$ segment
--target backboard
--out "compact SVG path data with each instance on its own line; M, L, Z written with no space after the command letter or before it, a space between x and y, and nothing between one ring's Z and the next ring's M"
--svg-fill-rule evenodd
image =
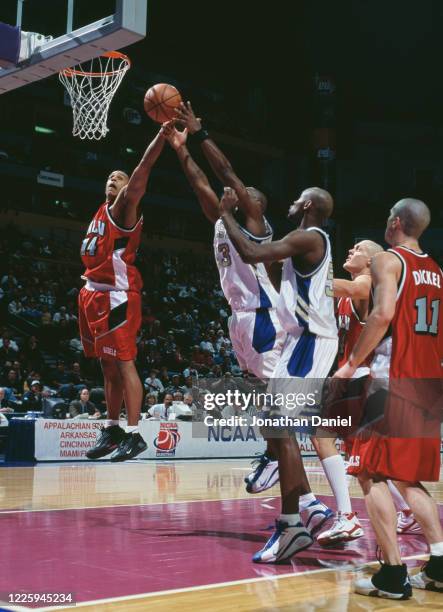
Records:
M147 16L147 0L111 0L114 12L77 29L73 29L75 21L76 0L57 0L57 9L64 4L66 12L66 26L63 34L54 36L53 40L46 40L25 60L10 68L0 69L0 94L50 76L89 59L97 57L107 51L114 51L135 43L146 36ZM26 13L32 3L42 6L41 0L16 0L16 24L8 23L12 25L25 26L29 30L34 31L32 23L26 23ZM42 34L49 36L54 34L50 31L51 15L48 10L43 16L47 20L48 26ZM108 5L104 2L93 0L94 8ZM0 21L5 21L0 8Z

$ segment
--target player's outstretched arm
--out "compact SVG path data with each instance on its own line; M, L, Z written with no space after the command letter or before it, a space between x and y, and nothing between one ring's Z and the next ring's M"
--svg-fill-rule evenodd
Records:
M333 278L333 287L334 297L348 297L354 300L368 300L370 294L371 284L371 277L367 274L359 276L353 280L339 279Z
M227 232L237 251L244 262L254 264L260 262L269 263L274 262L278 262L289 257L304 253L308 253L314 250L318 249L320 241L320 247L323 248L322 237L316 232L307 232L296 230L290 233L281 240L263 244L258 244L246 238L240 228L233 215L233 210L237 204L237 198L235 193L232 188L226 187L220 205L221 218L222 218Z
M372 351L376 348L383 338L395 314L397 290L397 285L401 272L401 264L398 258L391 253L385 252L377 255L372 259L371 268L372 283L374 287L374 305L347 363L335 373L334 377L351 378L357 368Z
M182 133L174 127L173 122L168 122L163 125L163 132L170 145L176 152L181 165L186 176L192 188L198 199L203 212L209 221L214 223L219 219L220 215L217 195L213 190L205 174L196 163L190 154L186 146L188 131L187 127Z
M184 124L192 135L200 134L205 136L203 139L199 138L202 150L216 176L224 186L228 186L235 190L238 198L238 205L247 218L247 224L249 231L257 235L263 235L266 230L262 211L249 193L244 184L235 173L230 162L212 139L211 140L202 127L201 120L197 118L194 113L190 101L186 105L182 103L176 111L178 119Z
M148 146L141 160L131 175L128 184L121 190L111 208L110 209L112 215L116 222L123 227L130 228L136 224L140 216L140 202L146 191L147 185L151 170L163 149L165 140L161 129L156 136Z

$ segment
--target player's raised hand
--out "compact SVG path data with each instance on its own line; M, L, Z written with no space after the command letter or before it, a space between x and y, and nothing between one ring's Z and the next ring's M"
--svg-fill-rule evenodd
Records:
M233 214L237 208L238 202L238 197L236 193L233 189L229 187L224 187L224 193L221 199L220 204L220 210L221 214L226 213Z
M201 119L196 117L189 100L185 105L182 101L180 104L175 110L177 120L181 123L188 129L191 134L193 134L198 131L202 128Z
M174 120L167 122L162 125L161 131L164 136L174 150L178 150L181 146L185 144L187 139L188 133L188 129L186 128L182 131L177 130L174 124Z

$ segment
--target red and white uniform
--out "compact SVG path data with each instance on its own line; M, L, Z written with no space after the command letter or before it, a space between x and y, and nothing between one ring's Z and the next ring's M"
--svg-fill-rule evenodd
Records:
M364 327L365 322L360 320L359 316L356 311L351 298L347 297L338 299L337 312L339 336L338 365L339 368L346 364L355 345ZM353 378L369 375L372 357L372 353L364 361L355 372Z
M351 418L351 435L349 426L335 431L344 439L345 452L351 456L354 437L352 433L356 431L363 416L364 400L368 377L370 372L370 365L373 355L371 354L364 361L352 376L353 381L348 383L344 396L338 401L333 403L328 411L327 416L331 418ZM357 341L366 323L360 319L351 298L343 297L338 300L336 313L338 322L339 343L338 354L338 369L346 364Z
M375 355L371 365L371 375L378 386L385 380L389 389L382 426L390 435L372 435L368 440L358 439L354 444L349 472L355 475L363 471L375 476L413 482L420 481L438 481L440 468L440 426L442 362L441 349L442 345L443 273L433 259L425 253L417 253L405 247L389 249L401 262L402 272L398 288L395 313L388 334L375 350Z
M143 221L142 216L132 229L123 229L113 220L107 202L100 207L89 225L81 247L81 257L86 269L83 276L86 282L79 295L79 323L82 342L86 357L113 358L130 361L136 357L136 336L141 324L141 300L140 291L142 287L141 275L135 265L136 254L140 244Z

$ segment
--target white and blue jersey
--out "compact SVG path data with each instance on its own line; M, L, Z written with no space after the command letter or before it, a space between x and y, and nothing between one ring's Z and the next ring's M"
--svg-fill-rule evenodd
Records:
M295 269L292 258L286 259L283 264L281 288L277 308L277 312L281 325L288 335L282 354L282 358L273 375L278 378L292 377L325 378L332 366L337 351L338 335L334 310L333 289L333 270L330 241L326 233L318 228L312 227L305 231L316 231L322 235L325 245L325 254L319 265L310 273L304 274Z
M303 274L295 269L292 258L287 258L283 263L281 287L277 310L282 325L287 332L293 335L298 335L301 327L319 336L333 338L337 338L337 328L334 310L333 279L333 268L330 242L326 233L318 228L312 227L304 231L316 231L322 235L325 245L325 254L319 265L311 273Z
M241 368L250 372L259 378L268 378L272 373L277 363L285 337L285 333L280 326L276 311L278 294L269 278L264 264L258 263L254 265L244 263L227 233L223 222L220 218L215 224L214 245L214 253L220 277L221 287L233 313L228 325L232 344ZM272 229L265 218L266 234L261 237L255 236L244 228L240 228L248 239L260 244L271 241L273 236Z
M220 277L221 288L233 312L240 311L254 310L258 308L271 308L276 306L278 296L267 274L264 264L260 263L254 265L244 263L229 237L221 218L215 223L214 246L214 254ZM242 227L242 231L247 238L257 243L271 242L274 234L269 224L265 219L266 234L262 237L255 236Z

